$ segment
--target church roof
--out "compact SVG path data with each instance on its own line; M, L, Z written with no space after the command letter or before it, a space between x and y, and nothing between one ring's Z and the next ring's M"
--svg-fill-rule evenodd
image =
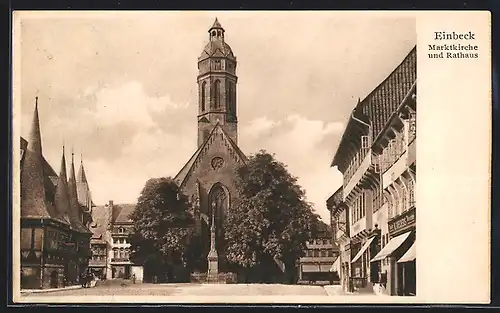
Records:
M223 29L219 21L218 22L218 18L216 17L214 22L212 26L209 31L212 29L216 28Z
M203 151L207 144L216 133L219 129L222 132L224 140L228 141L229 145L244 162L248 159L241 150L231 138L227 134L221 126L220 123L217 123L212 130L210 134L203 144L198 148L189 160L174 178L174 180L178 183L179 187L183 185L186 179L192 171L193 167L196 162L200 157L202 151Z
M199 62L210 57L225 57L233 60L237 60L233 53L231 47L224 41L217 39L215 39L207 43L202 52L199 58Z

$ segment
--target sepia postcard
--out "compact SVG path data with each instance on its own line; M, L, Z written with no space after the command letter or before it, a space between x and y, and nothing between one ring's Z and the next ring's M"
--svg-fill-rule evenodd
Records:
M15 303L293 303L319 304L352 303L490 303L491 13L484 11L153 11L17 11L13 13L12 87L13 215L12 288Z

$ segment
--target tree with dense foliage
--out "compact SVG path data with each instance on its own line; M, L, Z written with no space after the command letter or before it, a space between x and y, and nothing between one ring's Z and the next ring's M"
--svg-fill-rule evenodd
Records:
M135 209L130 216L134 224L133 231L130 236L131 250L131 260L144 265L145 273L150 273L146 276L156 276L161 279L166 276L170 278L177 272L173 269L189 267L193 260L193 255L191 247L192 243L197 241L194 237L194 221L187 196L182 193L176 183L170 177L153 179L147 181L140 195Z
M244 272L256 279L261 281L270 276L268 269L284 264L285 275L290 281L295 280L297 262L306 249L306 242L315 235L315 228L319 217L313 212L311 204L305 200L305 192L297 183L297 178L292 176L287 170L284 164L276 160L274 156L263 150L250 157L248 161L237 169L237 182L238 198L234 200L231 210L228 211L225 223L226 256L229 262L244 269Z

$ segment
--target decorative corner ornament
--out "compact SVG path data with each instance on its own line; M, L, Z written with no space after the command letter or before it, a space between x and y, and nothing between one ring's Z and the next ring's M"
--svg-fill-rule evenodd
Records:
M220 157L214 157L211 162L211 165L214 170L218 170L223 167L224 163L224 159Z

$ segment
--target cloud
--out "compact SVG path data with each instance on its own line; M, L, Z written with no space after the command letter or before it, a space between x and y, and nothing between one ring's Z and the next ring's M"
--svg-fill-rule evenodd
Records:
M75 107L70 116L62 114L54 114L47 119L50 124L42 124L42 136L45 129L65 129L65 136L73 138L82 137L81 144L70 143L79 155L80 149L84 151L84 162L95 202L101 204L113 199L118 202L135 202L146 180L153 177L174 176L196 148L196 122L191 129L185 125L186 115L191 115L189 103L173 102L170 96L150 96L146 94L141 84L137 82L128 82L117 86L98 89L91 87L85 89L79 98L94 99L93 103L80 107ZM60 149L47 149L45 143L53 139L48 136L48 141L44 139L44 150L50 162L58 172L60 161ZM32 112L27 112L23 117L23 123L28 121Z
M329 146L322 145L326 137L338 137L343 129L343 124L338 122L326 123L322 121L305 118L297 114L287 116L281 120L271 120L266 117L255 118L242 126L240 140L243 151L248 154L255 153L261 148L275 154L277 159L287 165L289 172L298 178L298 183L305 189L307 200L313 203L315 210L325 221L329 221L329 214L326 208L325 200L342 184L342 176L337 170L330 168L332 152Z
M207 30L213 22L214 12L151 13L147 12L125 14L121 12L114 17L99 18L93 13L84 18L68 13L65 17L23 18L20 73L22 77L21 88L22 136L29 135L35 95L40 97L39 104L44 152L58 171L62 141L75 147L75 153L82 151L96 204L112 199L119 202L134 202L144 182L148 177L174 175L196 149L197 59L207 41ZM275 153L299 179L318 211L325 217L324 201L341 183L339 173L329 167L342 127L338 122L350 113L358 97L362 98L389 74L416 43L415 18L375 19L332 13L319 14L289 13L215 12L227 31L226 38L238 59L238 118L240 122L240 142L244 152L251 153L263 148Z

